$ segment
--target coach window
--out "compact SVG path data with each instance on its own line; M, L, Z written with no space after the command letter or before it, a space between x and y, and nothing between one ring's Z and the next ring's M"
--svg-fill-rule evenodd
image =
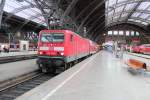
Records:
M73 35L71 35L70 40L72 43L73 41Z

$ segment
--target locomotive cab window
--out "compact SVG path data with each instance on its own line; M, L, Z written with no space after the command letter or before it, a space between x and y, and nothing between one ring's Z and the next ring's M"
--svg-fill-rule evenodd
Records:
M52 34L43 33L41 36L41 42L52 42L53 38L52 39Z
M62 33L43 33L41 36L41 42L63 42L64 40L64 34Z
M62 33L56 33L58 34L53 34L53 42L63 42L64 40L64 34Z

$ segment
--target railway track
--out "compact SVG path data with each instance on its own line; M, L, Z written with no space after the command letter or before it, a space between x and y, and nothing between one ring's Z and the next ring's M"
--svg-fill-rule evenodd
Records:
M23 78L20 77L20 79L18 79L8 82L4 82L3 85L4 87L1 86L0 89L0 100L13 100L25 93L41 84L47 81L53 77L54 75L45 74L38 72L35 73L27 76L22 76Z

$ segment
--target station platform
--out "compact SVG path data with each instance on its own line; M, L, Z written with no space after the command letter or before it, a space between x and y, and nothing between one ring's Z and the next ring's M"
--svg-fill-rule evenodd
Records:
M102 51L77 64L73 67L61 74L44 83L43 84L28 92L16 99L17 100L150 100L150 93L148 92L150 89L150 77L146 77L142 75L134 75L127 71L126 65L119 59L115 58L115 56L110 53L105 51Z
M127 52L125 53L133 56L135 56L143 58L150 59L150 55L146 55L137 53L133 53Z
M36 64L36 59L31 59L33 60L26 60L14 62L2 64L0 64L0 82L2 82L6 80L10 79L23 75L34 71L38 69L38 66Z
M128 62L129 60L130 59L139 61L146 64L147 69L149 69L150 71L150 55L146 55L134 53L126 52L123 54L123 58L124 62Z
M1 52L0 55L0 64L5 63L19 61L28 59L32 59L37 57L37 51L26 51L22 52L13 52L5 53Z
M30 55L37 54L37 51L26 51L22 52L13 52L5 53L1 52L0 54L0 58L5 57L20 56L23 55Z

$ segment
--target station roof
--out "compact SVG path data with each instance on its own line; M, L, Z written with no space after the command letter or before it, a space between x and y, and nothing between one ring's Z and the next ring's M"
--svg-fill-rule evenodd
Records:
M141 26L146 26L150 24L150 0L107 0L105 6L106 4L105 8L106 6L105 10L106 8L105 12L106 10L105 14L106 18L106 25L108 26L115 23L126 22L127 22L140 25Z
M35 0L6 0L4 8L4 11L10 14L8 18L7 19L11 18L10 17L14 15L27 19L27 20L35 22L46 26L45 20L41 12L38 8L36 8L34 1Z
M97 34L101 36L103 34L103 30L105 30L105 27L109 27L120 23L129 23L140 26L141 27L145 27L149 25L150 23L150 0L86 0L86 3L85 0L6 0L5 6L4 7L4 11L10 13L10 16L7 18L11 17L11 13L17 16L22 17L30 21L30 20L43 25L46 26L47 19L46 21L45 18L45 14L52 15L51 18L57 18L64 15L65 14L69 16L74 20L76 21L78 28L79 29L83 27L86 27L89 35L89 38L94 37L94 39L97 38ZM51 1L56 1L58 6L56 7L55 3ZM57 13L62 11L58 8L60 8L64 11L61 13ZM36 4L39 3L39 5Z

